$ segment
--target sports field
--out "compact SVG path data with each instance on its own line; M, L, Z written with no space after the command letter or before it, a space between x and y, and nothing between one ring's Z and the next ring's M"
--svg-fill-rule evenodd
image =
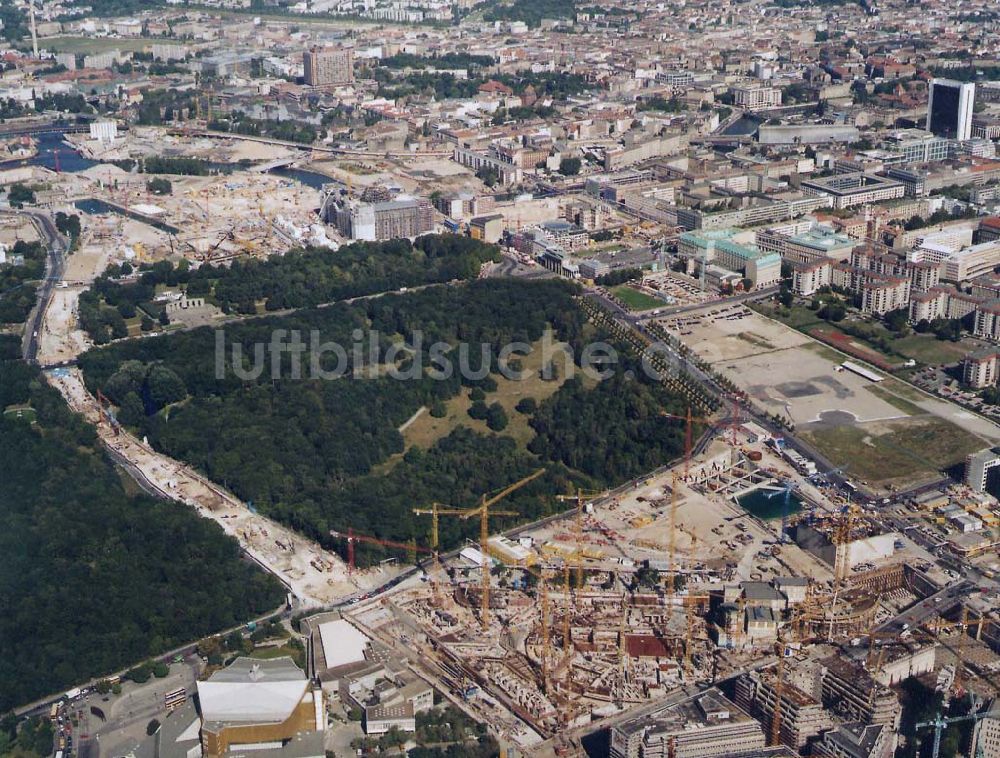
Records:
M663 301L642 292L627 285L621 285L612 289L613 294L621 300L630 310L637 311L644 311L653 309L664 306Z

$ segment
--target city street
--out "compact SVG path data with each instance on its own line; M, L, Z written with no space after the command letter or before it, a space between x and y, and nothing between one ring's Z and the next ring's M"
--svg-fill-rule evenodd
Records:
M146 727L153 718L162 722L167 715L164 703L164 694L182 688L186 689L189 695L195 691L197 677L202 665L198 655L190 655L183 662L171 665L169 675L162 679L153 678L142 684L123 682L121 695L110 694L103 696L95 692L74 702L72 708L80 713L80 725L77 729L79 758L119 758L128 754L146 738ZM90 711L92 707L99 708L105 715L105 722Z

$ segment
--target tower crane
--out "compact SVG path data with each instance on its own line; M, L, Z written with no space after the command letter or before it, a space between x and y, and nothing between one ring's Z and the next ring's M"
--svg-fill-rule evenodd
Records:
M674 598L677 572L676 559L676 525L677 503L677 489L678 477L675 469L672 473L669 520L668 551L668 574L667 579L668 607L672 608Z
M446 515L464 516L468 509L453 508L437 502L433 502L430 508L415 508L411 511L416 515L431 515L431 549L436 553L440 550L439 536L439 516Z
M549 622L548 571L543 568L539 581L539 591L541 603L540 614L540 622L542 642L542 648L540 658L542 674L542 691L548 693L549 689L549 674L548 665L550 638Z
M694 609L692 605L688 604L685 609L685 632L684 655L684 674L689 681L693 673L692 664L692 653L694 626Z
M608 490L586 492L578 488L575 493L557 495L556 500L563 502L574 502L576 507L574 530L575 545L577 556L577 563L575 567L577 589L582 586L582 560L581 562L583 535L583 507L584 503L599 496L606 495Z
M686 422L685 434L684 477L686 482L689 474L689 470L693 447L693 427L694 423L703 423L712 428L719 429L724 429L726 424L713 420L711 417L694 417L690 405L688 407L685 415L672 414L662 410L659 415L664 418ZM733 437L733 443L735 447L735 431Z
M571 617L574 610L574 605L571 599L570 584L570 569L569 564L565 564L563 568L563 584L565 608L562 632L564 661L568 664L570 658L571 644L570 640L571 632Z
M774 705L770 727L770 738L769 742L771 746L781 745L782 702L784 683L785 645L780 636L775 645L775 649L778 655L778 660L774 693Z
M832 600L830 608L831 620L827 638L832 639L834 626L833 616L840 591L849 571L848 560L849 547L856 519L859 513L858 505L848 502L843 512L841 521L836 528L832 536L835 545L834 568L834 582Z
M387 540L371 536L354 533L353 529L349 527L346 533L342 533L332 530L328 533L334 538L346 540L348 549L348 563L349 573L353 573L355 569L355 552L354 545L358 542L405 550L409 553L418 553L433 554L432 550L418 546L414 543L404 543Z
M934 738L932 754L932 758L939 758L942 732L946 727L952 724L970 721L977 722L985 718L995 718L1000 717L1000 710L987 711L989 712L974 713L956 717L943 717L940 713L934 720L919 722L915 725L915 729L934 728ZM977 739L976 750L977 758L982 755L982 749Z
M111 409L111 402L98 387L96 395L99 403L100 416L104 416L115 437L119 436L121 426Z
M488 547L490 506L539 477L544 473L546 469L542 468L503 489L494 496L487 498L486 494L481 495L480 506L466 511L459 517L465 520L476 516L480 517L480 549L482 553L482 561L481 572L482 576L481 595L481 624L484 629L488 628L489 615L490 568L488 557ZM515 511L494 511L492 515L519 515Z

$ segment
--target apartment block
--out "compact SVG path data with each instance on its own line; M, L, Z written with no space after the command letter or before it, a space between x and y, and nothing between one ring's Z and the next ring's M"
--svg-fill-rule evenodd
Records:
M980 350L966 356L963 361L963 382L976 389L997 385L997 371L1000 354L993 350Z
M342 84L347 84L353 81L353 50L349 48L313 48L303 53L304 81L309 86L324 86Z
M795 294L806 297L815 293L822 287L831 283L832 273L832 264L828 261L816 260L812 262L792 262L792 289Z

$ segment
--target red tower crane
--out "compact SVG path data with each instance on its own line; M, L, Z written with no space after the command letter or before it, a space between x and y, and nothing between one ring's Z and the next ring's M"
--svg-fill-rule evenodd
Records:
M348 528L346 534L330 530L330 535L336 538L346 540L348 549L348 563L349 573L353 573L355 569L355 555L354 544L358 542L405 550L409 552L416 552L428 554L433 554L432 550L409 543L402 543L354 533L353 528Z

